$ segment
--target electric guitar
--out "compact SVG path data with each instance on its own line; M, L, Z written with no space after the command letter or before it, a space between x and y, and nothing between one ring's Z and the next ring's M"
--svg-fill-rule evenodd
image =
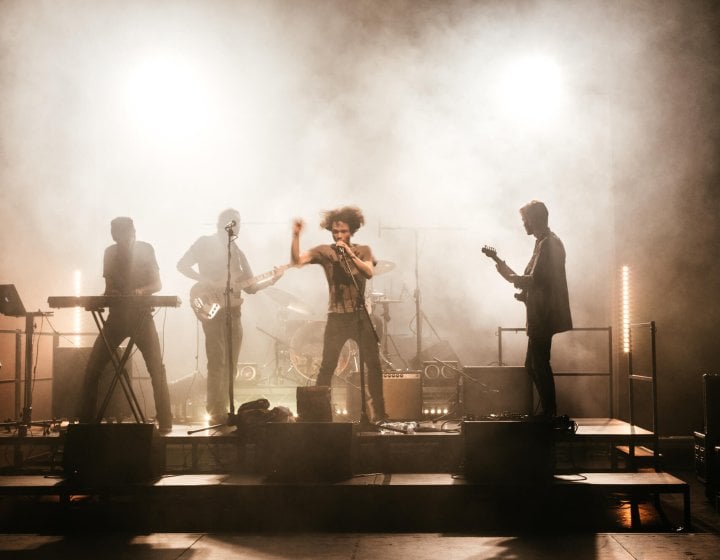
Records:
M206 321L213 319L222 308L226 305L225 292L225 285L218 285L206 282L198 282L190 289L190 303L193 311L199 320ZM256 283L271 277L275 274L275 269L249 279L239 280L232 284L232 290L230 296L230 306L235 307L240 306L243 300L241 293L242 289L249 287ZM279 271L284 271L294 266L291 264L287 264L276 267Z
M481 252L496 262L499 267L499 272L507 281L510 275L517 275L506 263L498 257L496 249L486 245L481 250ZM526 302L526 293L524 289L514 294L515 299L522 302Z

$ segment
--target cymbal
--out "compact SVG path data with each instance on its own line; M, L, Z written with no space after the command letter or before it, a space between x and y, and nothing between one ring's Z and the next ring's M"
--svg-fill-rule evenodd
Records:
M304 315L311 315L312 313L302 301L296 296L290 293L275 287L271 286L263 290L263 292L270 297L273 301L291 311Z
M367 296L370 301L374 304L383 303L400 303L403 301L399 299L394 300L387 298L385 294L380 292L372 292Z
M374 268L374 274L379 275L384 274L391 271L396 267L396 263L389 261L381 260L377 262Z

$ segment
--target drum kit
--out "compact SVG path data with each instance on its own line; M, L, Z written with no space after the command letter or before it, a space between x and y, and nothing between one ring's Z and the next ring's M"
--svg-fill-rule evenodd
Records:
M261 329L262 333L274 339L275 343L275 366L274 383L287 379L293 383L313 384L322 362L323 341L326 322L312 319L313 311L297 296L273 286L265 289L263 293L267 294L280 308L279 318L283 325L284 337L277 337ZM366 304L380 341L380 355L383 369L396 370L387 356L387 324L390 319L389 304L400 303L400 299L390 299L380 292L370 292L366 297ZM352 340L348 340L342 349L334 375L344 380L359 369L359 351L356 343ZM388 261L379 261L375 267L375 275L385 274L395 268L395 263ZM290 312L296 317L300 316L304 319L288 319Z

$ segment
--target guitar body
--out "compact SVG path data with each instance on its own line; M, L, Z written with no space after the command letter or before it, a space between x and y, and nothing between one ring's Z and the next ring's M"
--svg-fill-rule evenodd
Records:
M225 293L225 286L220 287L209 283L199 282L190 289L190 300L191 306L197 318L203 321L208 321L213 319L222 308L226 306ZM235 307L240 306L243 300L240 294L240 290L233 289L231 296L231 307Z
M205 282L198 282L190 289L190 303L193 311L199 320L204 321L212 320L218 313L222 309L226 306L225 289L225 285L220 286ZM241 294L243 289L253 285L274 275L276 271L272 270L246 280L238 281L233 284L230 299L230 308L239 307L243 301ZM288 264L277 267L278 270L283 271L294 265Z

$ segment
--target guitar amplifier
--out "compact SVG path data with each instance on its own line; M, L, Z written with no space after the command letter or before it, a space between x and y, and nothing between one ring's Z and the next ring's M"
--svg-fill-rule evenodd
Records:
M386 413L391 420L420 420L422 413L422 374L416 370L412 372L392 372L383 374L383 389Z
M422 374L418 371L400 371L383 373L383 391L386 413L391 420L421 420L423 395ZM359 418L360 408L359 374L353 373L349 378L346 393L346 404L349 419ZM370 406L367 413L370 414Z

